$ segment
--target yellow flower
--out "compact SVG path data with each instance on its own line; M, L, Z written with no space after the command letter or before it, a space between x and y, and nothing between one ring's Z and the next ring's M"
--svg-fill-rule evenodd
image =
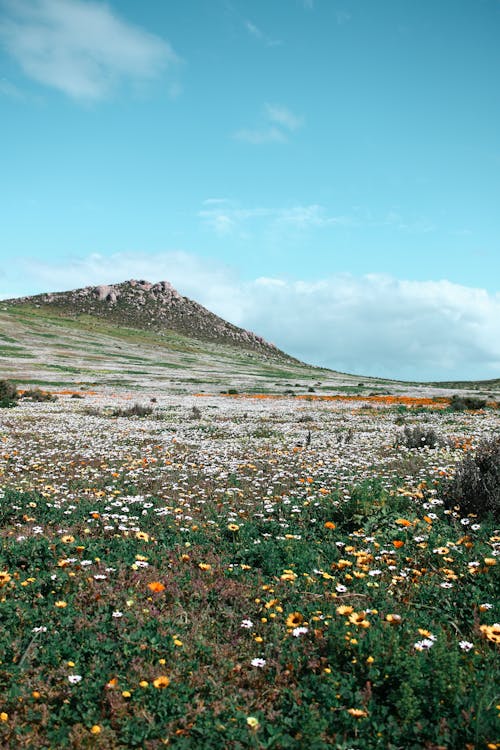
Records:
M75 540L74 536L70 535L65 535L61 537L61 542L63 542L65 544L69 544L74 542Z
M11 578L10 574L6 571L0 571L0 587L1 587L8 583L11 579Z
M294 628L299 626L303 623L304 619L303 615L298 612L293 612L287 616L286 625L289 628Z
M149 541L149 536L147 533L138 531L140 532L136 532L135 537L136 539L145 541Z
M385 619L388 622L395 625L400 624L401 620L402 619L400 615L396 614L387 614Z
M267 602L264 605L266 609L270 609L270 608L275 606L280 601L277 599L272 599Z
M484 558L484 564L487 566L495 566L496 564L496 560L493 558L486 557L488 558Z
M233 523L229 523L227 527L229 531L234 532L240 531L239 530L240 528L238 524Z
M9 716L8 715L6 712L1 712L0 715L0 720L4 722L8 721Z
M353 611L353 607L351 606L346 605L342 605L338 607L337 606L336 613L340 615L350 615Z
M140 686L140 687L144 688L148 687L149 683L145 680L141 680L139 684Z
M206 571L211 570L211 566L210 564L201 562L201 563L198 564L198 566L201 570L205 570Z
M160 689L166 688L170 684L170 680L168 676L164 675L159 675L153 682L154 687Z
M353 612L349 617L349 622L354 625L366 628L370 626L370 622L366 620L364 612L357 613Z
M127 699L131 697L131 692L127 690L123 691L122 692L122 696Z
M93 725L90 730L91 733L95 735L100 734L102 730L100 726L98 725Z
M246 718L246 721L248 726L252 729L258 729L260 725L258 720L256 717L250 716Z
M496 644L500 644L500 623L496 623L490 626L484 625L480 626L480 630L485 638L492 642Z
M55 607L59 608L63 608L67 607L67 602L63 601L64 600L60 600L55 602Z
M368 712L364 710L355 708L351 708L346 710L352 716L358 718L366 717L368 716Z

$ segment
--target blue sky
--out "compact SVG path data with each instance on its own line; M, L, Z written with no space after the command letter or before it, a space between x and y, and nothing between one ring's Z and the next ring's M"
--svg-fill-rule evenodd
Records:
M89 2L85 0L0 0L0 297L6 297L142 277L171 280L180 290L240 325L251 328L307 361L353 372L415 379L496 378L500 371L500 44L500 0L194 0Z

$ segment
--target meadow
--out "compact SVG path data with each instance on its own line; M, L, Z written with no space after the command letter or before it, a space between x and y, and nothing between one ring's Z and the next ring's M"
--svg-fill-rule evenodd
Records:
M499 438L499 408L452 411L446 399L345 396L336 398L206 395L127 394L99 388L95 393L60 393L54 402L21 401L14 409L0 409L0 748L99 748L276 748L358 750L475 750L500 748L498 565L500 534L498 517L449 502L449 491L456 469L486 439ZM146 406L142 417L126 411L136 400Z

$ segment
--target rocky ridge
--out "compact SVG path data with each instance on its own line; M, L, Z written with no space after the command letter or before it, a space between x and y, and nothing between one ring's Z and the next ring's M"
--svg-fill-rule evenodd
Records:
M153 282L132 279L118 284L90 286L65 292L50 293L7 300L3 303L18 305L26 304L58 308L71 315L85 314L104 318L120 325L159 332L168 329L200 340L224 344L258 352L262 356L290 362L298 362L255 333L229 323L195 301L183 296L167 281Z

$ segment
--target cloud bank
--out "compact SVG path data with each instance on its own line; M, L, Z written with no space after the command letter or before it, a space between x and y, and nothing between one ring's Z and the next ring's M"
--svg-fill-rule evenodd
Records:
M179 59L169 44L159 37L121 20L105 3L76 0L3 0L4 19L0 21L0 43L11 57L17 62L26 75L39 83L56 89L74 99L92 101L106 98L119 83L125 81L138 82L154 78L166 69L178 63Z
M343 274L313 281L261 277L251 280L241 280L234 270L181 251L172 251L159 254L123 253L107 256L94 254L83 259L63 260L59 264L23 259L16 270L0 278L0 297L70 289L90 284L115 283L131 278L145 278L152 281L169 280L181 293L194 299L233 323L255 331L289 353L307 362L346 372L411 380L483 379L498 377L500 370L500 295L444 281L409 281L376 274L357 276Z

